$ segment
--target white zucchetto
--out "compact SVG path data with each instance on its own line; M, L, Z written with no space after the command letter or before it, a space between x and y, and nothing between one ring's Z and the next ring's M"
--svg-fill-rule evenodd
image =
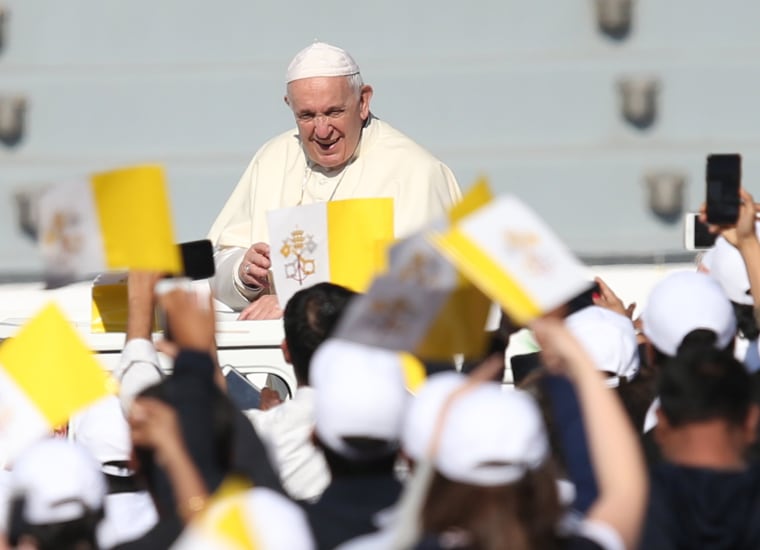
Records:
M360 72L357 63L345 50L322 42L315 42L299 52L289 64L286 75L286 83L305 78L320 77L351 76Z

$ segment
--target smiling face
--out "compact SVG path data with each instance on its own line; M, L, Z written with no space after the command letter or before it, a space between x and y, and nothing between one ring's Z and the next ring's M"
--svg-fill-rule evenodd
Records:
M372 94L372 87L365 85L358 91L352 87L348 77L312 77L293 81L288 84L288 93L285 100L293 111L304 148L311 161L326 169L337 169L345 165L354 153L359 142L362 128L369 115L369 105Z

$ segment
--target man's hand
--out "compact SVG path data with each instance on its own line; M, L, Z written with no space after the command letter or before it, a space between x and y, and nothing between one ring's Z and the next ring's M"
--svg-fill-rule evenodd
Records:
M240 313L238 320L264 320L279 319L283 317L283 312L280 306L276 295L264 295L255 300Z
M130 411L128 421L130 426L132 442L136 446L160 450L165 447L182 445L182 438L181 431L175 410L169 405L155 398L137 397Z
M240 264L238 274L240 280L247 286L265 288L269 286L269 279L268 274L271 266L270 255L270 248L267 243L259 242L252 245L246 252Z
M752 196L745 189L740 189L740 194L741 202L737 224L735 228L736 236L736 246L741 249L745 245L750 242L758 240L755 227L756 219L757 207Z
M600 306L627 317L633 320L633 313L636 307L636 302L630 304L626 307L624 303L600 277L596 277L595 280L598 284L600 289L600 293L598 297L594 295L593 300L595 305Z
M743 245L756 239L755 227L755 223L760 212L760 204L754 202L753 198L743 187L740 191L741 204L740 205L739 214L736 225L727 226L713 225L708 226L709 231L714 234L719 234L725 238L729 243L739 248ZM707 224L706 205L704 202L700 207L699 220L703 223Z
M176 345L176 352L180 349L187 349L209 353L214 358L216 349L215 340L215 314L212 304L212 297L198 296L195 292L178 289L174 289L164 294L159 296L158 300L161 307L166 313L168 321L172 334L172 344ZM167 347L162 344L161 351L169 351Z
M280 397L278 392L268 387L261 388L260 397L260 410L268 410L273 408L281 404L282 400Z

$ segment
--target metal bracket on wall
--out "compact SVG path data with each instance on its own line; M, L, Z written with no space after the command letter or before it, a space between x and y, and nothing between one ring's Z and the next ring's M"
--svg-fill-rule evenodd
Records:
M648 196L648 205L652 212L663 221L671 224L679 221L684 208L684 191L687 181L687 176L679 171L672 170L661 170L644 173L644 180Z
M4 7L0 5L0 53L3 51L6 40L5 41L6 31L6 22L8 19L8 10Z
M10 147L19 143L24 135L27 106L27 99L18 95L0 95L0 143Z
M41 184L31 186L27 185L13 193L19 227L22 233L34 241L37 241L39 222L39 216L38 207L40 198L48 189L50 185Z
M629 34L631 29L633 16L633 0L595 0L596 13L597 19L597 25L600 31L609 37L615 40L624 40Z
M620 94L622 115L626 121L640 130L650 127L656 120L658 113L658 94L661 88L659 78L652 76L631 76L618 79L618 90Z

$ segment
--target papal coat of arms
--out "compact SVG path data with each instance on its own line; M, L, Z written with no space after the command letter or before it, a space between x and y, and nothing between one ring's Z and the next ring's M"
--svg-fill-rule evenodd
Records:
M283 243L279 253L286 259L292 258L292 260L284 265L286 278L294 280L302 286L304 282L307 278L315 273L316 269L315 259L312 257L318 246L311 234L306 234L304 230L294 229Z

